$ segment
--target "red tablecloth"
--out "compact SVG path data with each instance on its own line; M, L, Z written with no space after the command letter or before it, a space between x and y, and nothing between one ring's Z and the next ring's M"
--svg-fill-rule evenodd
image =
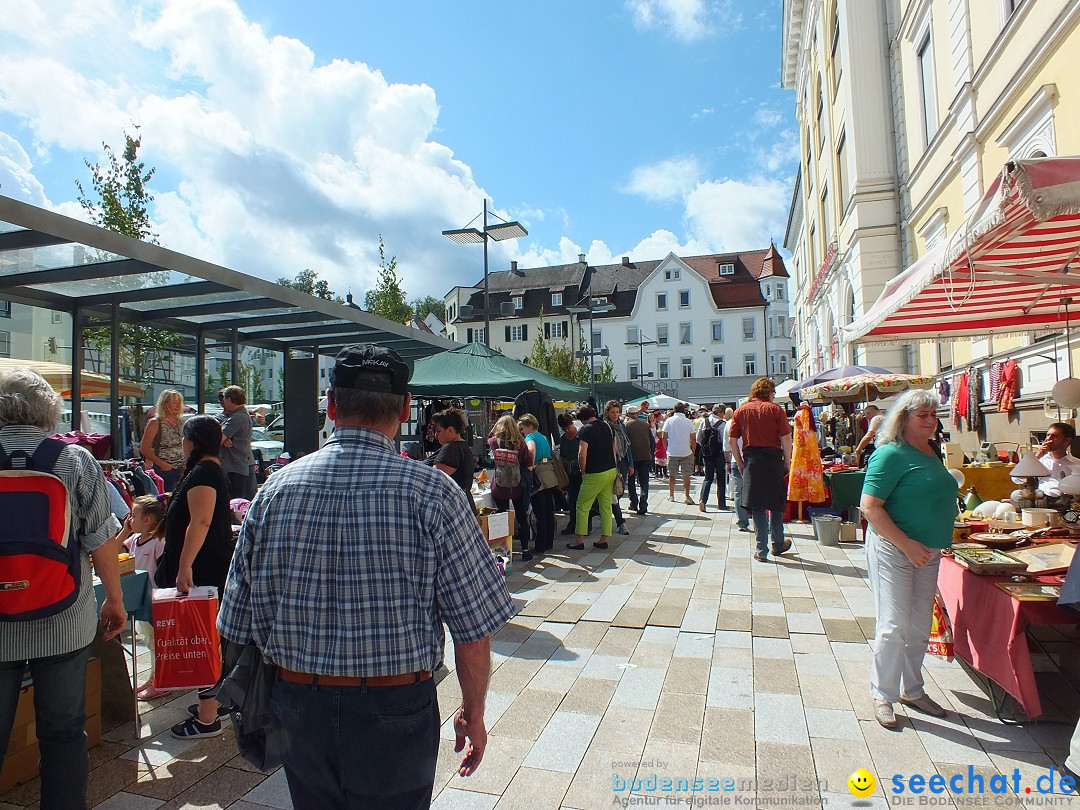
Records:
M995 583L1008 578L973 574L946 556L940 563L938 584L949 616L953 624L956 655L997 684L1015 698L1030 718L1038 717L1042 711L1025 632L1026 627L1031 624L1044 625L1077 624L1076 617L1049 601L1019 601L997 587Z

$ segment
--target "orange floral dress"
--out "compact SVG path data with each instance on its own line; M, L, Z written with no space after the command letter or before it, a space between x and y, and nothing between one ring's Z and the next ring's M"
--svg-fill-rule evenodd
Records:
M806 408L800 408L795 412L792 461L789 479L788 500L819 503L825 500L825 491L821 459L816 432L810 426L810 411Z

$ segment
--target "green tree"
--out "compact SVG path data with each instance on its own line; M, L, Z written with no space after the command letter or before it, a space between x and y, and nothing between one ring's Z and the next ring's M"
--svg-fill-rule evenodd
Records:
M125 146L119 158L109 144L102 142L106 158L105 166L83 159L91 174L93 200L80 181L76 180L80 204L94 224L133 238L157 244L157 235L150 224L149 207L154 198L147 188L157 169L147 168L137 155L143 141L135 126L137 136L125 135ZM120 327L120 362L124 372L140 382L168 381L167 369L180 342L179 336L168 330L123 322ZM85 335L86 346L96 358L95 364L100 370L111 349L111 327L98 325L88 328ZM147 286L166 281L158 274L149 274L137 280ZM111 369L112 373L121 373L121 369Z
M441 299L429 295L424 297L415 299L410 305L413 311L413 316L416 321L422 321L430 314L435 314L441 321L445 316L445 302Z
M397 274L397 257L393 256L387 261L383 236L379 236L379 252L380 258L378 279L375 286L365 294L365 309L388 320L404 324L412 318L413 310L406 302L406 296Z
M538 334L530 353L524 361L529 365L544 371L558 378L574 384L582 385L589 383L589 368L587 360L583 358L575 358L573 349L566 339L557 340L544 338L543 327L543 311L540 312Z
M298 273L294 279L290 279L283 277L276 280L278 284L312 295L321 299L344 303L344 299L333 291L326 280L319 279L317 270L305 269Z

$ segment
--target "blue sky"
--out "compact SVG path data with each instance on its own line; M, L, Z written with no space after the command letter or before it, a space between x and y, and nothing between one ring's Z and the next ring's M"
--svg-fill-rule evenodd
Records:
M313 267L339 291L363 292L375 275L379 234L399 261L408 295L443 294L454 284L476 283L481 269L481 249L451 244L438 231L467 224L487 196L496 212L524 221L531 236L492 246L492 267L501 268L513 257L528 266L574 260L581 251L597 264L628 254L637 259L760 247L781 239L797 157L792 97L778 88L781 0L570 0L493 4L420 0L410 3L254 0L25 0L0 17L0 192L76 215L74 178L87 179L82 159L98 160L102 139L116 146L134 122L142 126L145 160L156 167L154 219L163 244L268 279Z

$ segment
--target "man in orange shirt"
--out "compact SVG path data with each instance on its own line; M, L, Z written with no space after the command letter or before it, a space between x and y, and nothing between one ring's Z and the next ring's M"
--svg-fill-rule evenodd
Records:
M792 541L784 538L783 521L786 497L784 477L790 469L792 452L791 427L782 408L773 402L775 383L769 378L760 378L752 385L749 401L735 411L730 429L732 461L736 464L744 479L743 506L751 513L755 529L757 548L753 556L756 561L767 562L770 536L773 554L779 555L791 549Z

